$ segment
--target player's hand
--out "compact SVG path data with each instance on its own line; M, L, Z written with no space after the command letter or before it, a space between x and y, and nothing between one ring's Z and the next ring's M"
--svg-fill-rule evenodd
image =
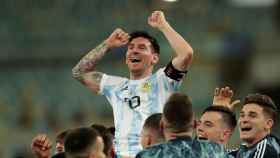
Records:
M45 134L41 134L37 135L37 136L33 138L31 145L31 149L34 154L35 154L37 158L50 158L51 154L51 150L52 144L51 142Z
M160 29L160 30L164 29L167 25L168 27L168 22L166 20L163 12L161 11L154 11L148 18L148 24L153 27L156 28Z
M119 47L124 45L128 43L129 38L129 34L122 30L123 29L118 28L113 31L113 32L105 41L109 48Z
M232 102L232 98L234 93L233 92L229 87L224 87L226 88L216 88L214 93L213 104L213 105L222 106L228 107L229 109L234 110L234 109L237 105L238 104L240 103L240 100L236 100Z

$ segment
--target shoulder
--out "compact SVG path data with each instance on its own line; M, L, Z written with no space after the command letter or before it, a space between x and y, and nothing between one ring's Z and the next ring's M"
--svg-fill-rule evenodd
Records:
M162 156L162 152L164 148L164 145L162 144L156 144L158 145L154 145L143 150L137 154L136 158L145 158L160 157Z
M196 140L201 146L205 147L214 148L218 149L225 150L224 146L220 144L207 140Z
M259 158L278 158L280 153L279 149L279 143L276 148L273 143L272 145L271 140L271 138L268 137L259 142L256 146L256 150L254 154L256 156Z
M101 85L118 85L125 82L129 80L128 78L120 77L121 76L116 76L105 74L103 74L101 81Z
M228 156L228 153L223 145L213 142L206 140L197 140L200 146L200 148L199 150L205 151L204 152L217 157L221 157Z

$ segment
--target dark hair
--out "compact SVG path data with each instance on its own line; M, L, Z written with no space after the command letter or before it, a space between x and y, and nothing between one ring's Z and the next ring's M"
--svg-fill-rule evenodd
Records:
M135 31L131 33L130 34L129 42L130 42L134 39L140 37L141 37L145 38L149 40L153 48L155 53L160 54L160 47L156 39L147 33L148 32L142 31Z
M189 97L187 95L180 93L173 93L168 99L164 106L163 113L164 118L165 118L168 123L170 127L170 129L174 130L174 132L178 132L185 131L189 130L191 127L191 123L193 115L192 108L192 104Z
M87 128L83 127L85 128L78 128L71 130L70 130L65 139L65 152L68 158L68 154L71 157L83 157L88 155L92 151L90 151L92 147L96 144L97 137L99 136L98 132L95 129L91 128Z
M203 112L203 114L207 112L217 112L221 114L222 115L222 119L231 130L234 130L235 126L236 128L237 122L235 113L228 108L229 107L219 106L210 106L206 108Z
M69 130L65 130L60 132L56 135L56 142L58 142L63 141L60 143L64 143L65 138Z
M156 113L151 115L145 120L143 128L145 128L150 129L154 131L156 135L156 137L162 139L164 137L163 134L163 133L160 127L160 123L162 115L161 113Z
M104 149L103 151L107 157L110 152L111 152L113 144L113 136L109 130L104 125L96 124L92 124L91 127L99 132L99 133L103 139L104 145Z
M114 137L115 133L115 127L114 126L110 126L109 128L108 126L108 130Z
M269 96L263 94L259 94L258 93L254 94L250 94L245 97L243 106L247 105L248 104L256 104L262 107L265 113L275 121L276 121L277 111L278 111L277 107L273 101Z
M160 126L160 122L162 114L160 113L156 113L151 115L145 120L144 125L144 127L147 128L153 128L158 129Z

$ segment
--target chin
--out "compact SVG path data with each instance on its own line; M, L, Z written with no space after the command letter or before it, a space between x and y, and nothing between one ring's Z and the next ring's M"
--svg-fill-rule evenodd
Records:
M250 142L255 139L251 136L249 135L242 135L241 133L240 138L240 139L246 142Z
M143 71L141 70L143 69L138 69L132 68L134 69L130 69L128 70L132 73L136 73L137 74Z
M143 66L139 65L135 66L130 66L128 67L130 72L140 72L144 70Z
M132 66L128 66L128 69L131 71L139 71L143 69L140 65L135 66L137 65L134 66L130 65Z

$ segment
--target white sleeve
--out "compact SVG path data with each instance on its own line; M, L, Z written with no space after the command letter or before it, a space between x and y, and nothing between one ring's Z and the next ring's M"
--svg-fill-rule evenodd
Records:
M164 90L170 91L173 92L178 91L180 86L182 82L182 80L178 81L175 80L167 76L165 72L164 73L165 66L164 68L160 68L156 73L159 80L162 82Z
M112 76L110 75L104 74L102 77L100 85L100 89L99 94L103 95L108 96L109 92L113 90L120 85L126 80L128 79L125 78L116 76Z

